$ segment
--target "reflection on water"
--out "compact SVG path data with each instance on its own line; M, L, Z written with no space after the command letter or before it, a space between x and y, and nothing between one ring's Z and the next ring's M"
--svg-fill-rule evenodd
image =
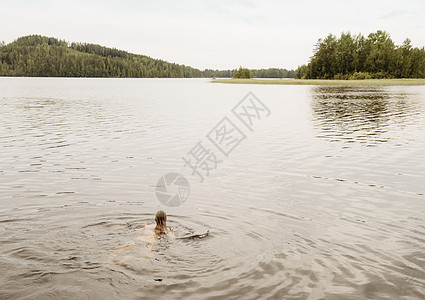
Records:
M0 78L0 261L0 299L169 299L422 299L425 294L425 191L423 183L425 176L425 90L421 87L327 87L211 84L203 79L97 79ZM273 112L201 185L184 168L181 158L200 139L247 93L251 89ZM182 172L191 182L191 196L181 207L163 208L155 197L155 185L160 176L170 172ZM142 234L142 230L153 223L155 211L165 209L168 216L167 225L176 228L176 237L193 237L155 240Z
M317 137L326 139L331 142L360 143L368 146L375 146L381 143L385 143L399 136L404 131L408 131L410 126L421 126L422 124L416 122L421 116L423 119L423 108L417 100L418 92L413 92L409 93L397 90L392 91L381 87L364 87L358 86L352 87L330 86L320 86L312 89L311 93L313 100L311 104L314 118L314 123L320 130ZM399 143L408 142L405 140L401 139Z

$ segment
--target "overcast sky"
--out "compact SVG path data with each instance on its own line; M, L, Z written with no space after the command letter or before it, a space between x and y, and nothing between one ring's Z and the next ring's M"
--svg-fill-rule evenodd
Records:
M354 1L272 1L230 0L146 1L125 0L119 1L48 1L0 0L0 39L8 43L21 36L32 34L39 34L77 42L87 42L99 44L199 68L228 69L241 65L251 68L266 68L270 67L293 68L307 62L318 39L330 33L339 35L343 30L366 35L377 30L387 30L396 44L401 44L407 36L415 47L425 46L425 0L385 1L360 0Z

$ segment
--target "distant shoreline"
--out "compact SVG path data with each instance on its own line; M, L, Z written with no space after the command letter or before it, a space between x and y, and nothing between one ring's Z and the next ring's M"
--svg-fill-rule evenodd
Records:
M352 85L359 86L420 86L425 85L425 79L412 79L376 79L354 80L333 80L311 79L212 79L211 82L214 83L241 84L259 84L282 85L333 85L348 86Z

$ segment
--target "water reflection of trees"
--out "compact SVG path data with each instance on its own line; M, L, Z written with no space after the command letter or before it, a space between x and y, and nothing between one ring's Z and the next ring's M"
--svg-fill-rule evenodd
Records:
M415 120L416 116L421 113L420 108L414 100L414 95L397 91L393 91L382 87L351 87L329 86L314 87L311 91L312 99L313 123L319 131L317 137L326 139L333 142L340 141L348 143L352 143L357 142L372 146L382 143L387 142L401 132L410 122Z

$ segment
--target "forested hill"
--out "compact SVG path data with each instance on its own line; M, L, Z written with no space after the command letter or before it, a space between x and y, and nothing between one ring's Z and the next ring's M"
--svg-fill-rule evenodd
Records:
M32 35L19 38L15 41L8 44L0 43L0 76L56 77L114 77L137 78L188 78L211 77L232 77L234 70L215 70L207 69L202 71L188 66L172 63L142 55L133 54L120 50L87 43L70 43L54 38L37 35ZM252 70L254 75L258 77L295 77L295 71L283 69L262 69L260 70Z
M202 73L200 70L186 66L172 63L142 55L136 55L123 51L94 44L70 43L54 38L33 35L31 36L22 37L11 43L0 47L0 75L5 76L76 77L201 77Z

